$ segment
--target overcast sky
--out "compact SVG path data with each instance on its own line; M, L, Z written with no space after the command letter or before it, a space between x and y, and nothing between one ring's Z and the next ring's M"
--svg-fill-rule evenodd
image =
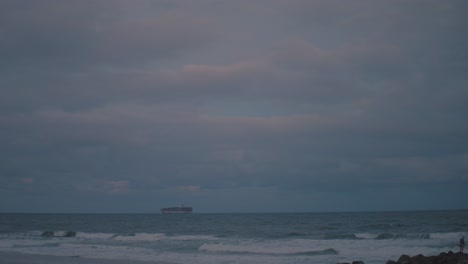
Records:
M358 0L354 1L314 0L162 0L148 1L86 0L64 1L0 0L0 212L128 212L157 213L162 206L192 205L195 212L272 212L458 209L468 209L468 1L414 0L410 1Z

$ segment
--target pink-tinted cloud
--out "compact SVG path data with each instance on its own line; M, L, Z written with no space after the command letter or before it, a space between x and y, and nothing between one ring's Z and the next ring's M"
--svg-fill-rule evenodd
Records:
M29 184L27 185L34 183L34 179L32 178L22 178L21 181L23 184Z

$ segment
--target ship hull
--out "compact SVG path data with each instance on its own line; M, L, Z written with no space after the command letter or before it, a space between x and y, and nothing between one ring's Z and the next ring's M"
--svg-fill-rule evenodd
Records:
M161 214L190 214L193 212L174 212L166 211L168 212L164 211L161 211Z
M161 210L161 214L191 214L193 210L192 207L170 207L168 208L162 208Z

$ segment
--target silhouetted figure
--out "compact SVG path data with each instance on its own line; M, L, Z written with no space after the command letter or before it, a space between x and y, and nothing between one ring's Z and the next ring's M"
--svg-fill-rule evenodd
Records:
M463 235L459 242L460 249L460 253L461 251L463 254L463 249L465 244L464 240L464 236Z

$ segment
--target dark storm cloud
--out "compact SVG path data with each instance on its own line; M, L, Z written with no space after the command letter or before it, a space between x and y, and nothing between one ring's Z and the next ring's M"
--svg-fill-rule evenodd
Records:
M297 1L246 1L190 1L3 1L0 13L0 65L0 143L2 150L0 169L2 194L1 211L38 211L35 206L44 203L52 205L44 211L155 211L154 207L181 202L192 203L203 211L278 211L460 208L468 178L468 127L466 121L468 92L465 74L468 68L466 26L465 1L358 1ZM439 201L432 193L439 189Z

